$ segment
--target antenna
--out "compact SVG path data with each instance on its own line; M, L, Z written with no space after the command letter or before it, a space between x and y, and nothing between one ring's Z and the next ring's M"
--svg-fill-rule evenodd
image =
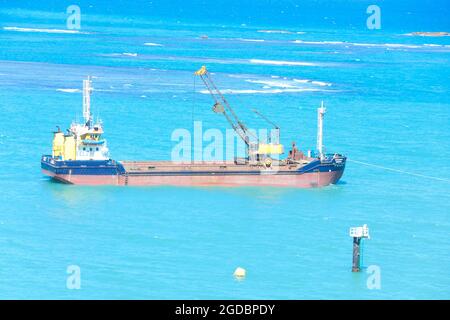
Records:
M317 150L319 154L320 159L324 158L323 157L323 122L324 114L326 113L326 109L324 106L323 100L321 103L321 107L317 109L318 111L318 122L317 141Z
M92 91L91 82L92 84L91 77L92 76L88 76L87 80L83 80L83 115L85 122L85 123L89 123L92 117L91 115L90 106L90 95Z

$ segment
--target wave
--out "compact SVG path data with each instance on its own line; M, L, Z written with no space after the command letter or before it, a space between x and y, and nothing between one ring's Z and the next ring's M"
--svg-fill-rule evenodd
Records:
M331 86L332 84L332 83L321 81L314 80L302 79L293 79L294 82L301 83L307 83L320 86Z
M82 91L79 89L62 88L61 88L57 89L56 90L56 91L68 93L77 93Z
M290 79L286 77L274 76L278 78L274 78L272 75L270 79L245 79L245 81L249 83L261 85L264 90L258 89L258 93L272 93L293 92L316 91L327 91L317 88L317 86L322 87L329 87L333 85L328 82L314 80L304 79ZM240 93L248 92L249 93L254 92L252 91L246 90ZM229 93L236 93L234 89L234 92Z
M399 48L406 48L415 49L427 47L442 47L441 45L433 44L428 44L420 45L410 44L382 43L355 43L340 41L311 41L295 40L291 43L301 44L322 45L343 45L347 46L368 47L376 47Z
M271 60L251 59L248 61L253 64L273 65L286 66L316 66L316 64L307 62L293 61L287 61Z
M295 88L297 87L284 81L277 81L271 80L273 81L267 80L253 80L247 79L246 82L258 84L262 84L266 86L272 87L287 88Z
M258 30L258 32L263 33L267 33L284 34L292 34L295 32L284 30Z
M112 57L122 56L135 57L139 55L137 53L133 53L125 52L123 53L116 53L106 54L102 54L102 56L114 56Z
M385 47L394 48L419 48L422 46L413 45L397 44L384 44ZM382 44L381 46L383 46Z
M139 54L135 53L131 53L125 52L126 53L122 53L122 55L127 56L131 56L135 57Z
M437 37L450 36L450 33L446 32L414 32L405 34L403 35L407 36L420 36L424 37L428 36L429 37Z
M247 42L263 42L266 40L262 39L249 39L243 38L239 38L236 40Z
M248 76L249 75L241 74L229 74L228 77L233 78L239 78L237 79L247 78Z
M293 43L297 43L321 45L324 44L324 45L329 44L345 44L345 42L339 41L308 41L298 40L294 40Z
M327 91L313 88L287 88L285 89L274 89L266 90L240 89L236 90L232 89L226 89L220 91L224 94L272 94L289 93L308 92ZM209 94L211 93L207 90L201 90L200 93L205 94Z
M311 82L311 80L305 79L293 79L294 82L301 83L307 83Z
M320 81L311 81L311 85L312 84L320 86L331 86L331 83L324 82Z
M162 47L163 45L161 44L149 42L143 44L146 46L153 46Z
M30 32L47 33L68 34L89 34L86 32L80 32L79 30L59 29L51 29L35 28L31 28L11 27L3 27L3 30L9 31L24 32Z

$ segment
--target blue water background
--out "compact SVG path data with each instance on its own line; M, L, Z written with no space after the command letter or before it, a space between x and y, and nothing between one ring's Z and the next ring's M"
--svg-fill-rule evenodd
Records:
M82 12L81 33L35 32L39 29L66 30L66 8L71 1L21 2L2 1L0 8L0 288L0 298L62 298L66 299L141 298L223 298L416 299L450 299L450 83L450 37L411 37L404 34L416 31L449 31L449 4L445 1L382 1L382 30L367 30L365 9L372 1L260 1L220 2L197 1L109 2L78 1ZM228 129L225 119L211 112L211 99L191 73L206 63L221 89L235 91L227 96L239 115L253 129L268 126L250 110L257 108L282 128L282 141L287 147L294 139L303 150L315 149L316 109L322 100L326 103L325 140L326 150L346 154L350 161L340 184L333 186L308 190L265 188L83 187L52 183L40 173L39 156L51 152L52 132L57 124L64 128L81 115L81 80L88 75L94 76L93 112L102 118L113 159L169 159L174 142L169 138L176 128L192 129L192 120L203 121L203 128ZM367 289L368 273L350 273L352 245L347 228L367 223L371 229L371 239L364 242L364 266L379 265L381 272L381 290ZM67 266L78 265L81 269L81 290L66 289ZM239 265L249 272L244 281L236 281L231 274ZM286 31L267 33L260 30Z

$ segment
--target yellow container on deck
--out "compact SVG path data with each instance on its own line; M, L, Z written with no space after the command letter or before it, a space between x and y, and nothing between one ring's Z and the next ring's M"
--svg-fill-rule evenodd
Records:
M64 160L76 160L76 144L74 136L65 136L63 132L56 132L54 133L52 153L53 157L60 157Z
M258 154L283 154L284 152L284 148L282 144L259 144L258 147Z
M64 150L64 134L61 132L56 132L55 131L53 140L52 153L53 157L63 156Z
M64 160L76 160L76 145L74 136L65 136L64 145L64 154L63 156Z

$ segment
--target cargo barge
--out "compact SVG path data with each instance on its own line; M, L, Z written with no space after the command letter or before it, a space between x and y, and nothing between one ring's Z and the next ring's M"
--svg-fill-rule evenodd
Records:
M59 129L54 133L52 154L41 156L41 167L44 174L63 183L83 185L154 186L162 185L185 186L252 186L308 188L325 186L337 183L343 174L347 158L339 153L325 154L322 145L323 118L326 110L322 104L318 111L317 151L313 154L310 150L306 155L295 147L295 142L285 159L279 159L279 155L284 153L284 148L278 140L267 143L252 138L251 133L238 117L225 98L217 88L206 68L203 67L194 74L201 78L214 99L213 111L224 115L239 137L246 143L246 157L220 162L210 162L206 161L186 163L170 161L117 161L110 158L106 141L103 137L102 122L94 122L90 109L91 79L83 80L83 123L73 123L65 134Z

